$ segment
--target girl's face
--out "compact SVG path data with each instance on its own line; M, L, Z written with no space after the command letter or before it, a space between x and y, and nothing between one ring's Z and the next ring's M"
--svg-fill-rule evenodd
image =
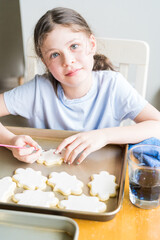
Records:
M92 82L91 73L93 66L93 56L95 53L95 39L93 35L89 37L83 32L75 32L71 29L67 27L60 26L56 26L56 28L48 34L43 43L41 50L43 59L42 60L46 66L52 74L61 84L64 90L65 94L71 90L75 90L80 89L82 91L90 88ZM69 97L72 98L72 96Z

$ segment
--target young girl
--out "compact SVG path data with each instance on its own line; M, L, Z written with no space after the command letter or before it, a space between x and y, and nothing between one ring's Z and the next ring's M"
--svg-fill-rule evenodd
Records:
M56 8L47 12L38 22L35 28L34 35L35 50L38 55L46 66L48 73L42 76L38 75L31 81L25 84L5 93L0 96L0 117L8 114L21 115L29 120L31 127L70 130L76 130L81 132L65 139L57 148L57 153L66 148L64 160L70 164L78 157L77 163L81 163L90 153L99 149L107 144L118 143L116 144L136 143L151 137L156 137L160 138L160 112L144 100L120 73L113 71L112 66L104 56L96 55L96 40L85 20L79 14L73 10L65 8ZM16 136L6 130L7 132L3 129L4 136L5 143L23 146L27 144L34 146L38 146L32 139L26 136ZM15 157L22 161L29 162L35 161L41 152L39 151L32 153L33 148L28 149L12 150ZM120 127L121 121L128 118L134 120L136 124L131 126Z

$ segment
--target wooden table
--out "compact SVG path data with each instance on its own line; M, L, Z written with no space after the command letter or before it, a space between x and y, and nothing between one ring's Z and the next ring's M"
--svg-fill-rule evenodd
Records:
M135 207L129 200L129 190L128 175L128 171L126 177L125 190L123 204L121 209L112 220L105 222L99 222L76 219L73 219L78 223L79 229L79 236L78 240L135 240L160 240L160 207L150 210L146 210Z

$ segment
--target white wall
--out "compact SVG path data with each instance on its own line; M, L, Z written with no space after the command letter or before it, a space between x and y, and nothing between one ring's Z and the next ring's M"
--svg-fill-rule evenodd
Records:
M146 99L156 107L160 110L160 69L159 64L160 42L160 16L159 12L160 6L160 0L133 0L135 1L127 0L58 0L19 0L20 2L22 26L23 36L24 48L26 47L26 42L28 38L33 32L34 27L38 19L49 9L60 6L72 8L76 10L86 19L95 35L98 37L124 38L142 40L148 42L150 49L150 58L148 78L147 92Z

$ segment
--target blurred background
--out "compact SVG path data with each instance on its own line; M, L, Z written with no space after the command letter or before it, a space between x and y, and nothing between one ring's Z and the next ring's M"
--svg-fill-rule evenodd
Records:
M34 27L38 19L48 10L52 8L61 6L75 9L86 19L96 37L120 38L127 39L132 39L145 41L149 44L150 52L147 87L146 99L160 111L160 69L159 64L160 42L160 35L159 31L160 27L160 17L159 13L160 5L160 0L149 1L151 0L136 0L132 1L124 0L76 0L26 0L0 0L0 27L1 31L0 38L0 92L2 92L17 86L20 81L24 78L25 83L25 66L26 46L28 38L33 34ZM5 125L26 126L27 122L22 118L13 116L9 118L7 117L1 118L0 121Z

